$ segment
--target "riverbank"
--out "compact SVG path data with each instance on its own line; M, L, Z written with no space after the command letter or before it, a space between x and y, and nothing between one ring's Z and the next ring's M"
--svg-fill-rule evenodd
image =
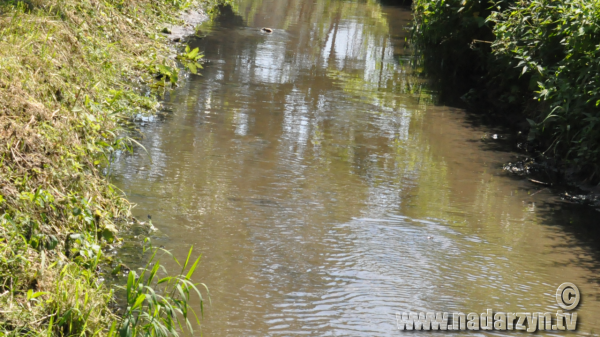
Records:
M425 72L433 73L445 79L445 85L455 87L461 83L460 97L472 107L507 122L522 135L520 148L556 173L562 181L580 184L595 185L600 181L600 134L595 126L597 120L600 85L595 79L599 57L596 46L600 43L597 33L600 7L599 2L569 1L503 1L499 2L445 1L417 1L412 2L415 18L413 41L423 56L418 62Z
M0 8L0 206L0 334L49 335L106 335L111 323L120 320L109 307L114 293L100 281L111 261L104 252L119 245L118 231L131 220L130 203L108 181L111 163L117 152L130 150L138 141L127 136L131 117L138 114L151 114L159 109L158 94L176 85L180 70L176 62L177 53L168 43L168 30L190 24L178 19L181 13L199 4L187 0L163 1L31 1L4 1ZM184 53L184 64L194 67L198 54Z

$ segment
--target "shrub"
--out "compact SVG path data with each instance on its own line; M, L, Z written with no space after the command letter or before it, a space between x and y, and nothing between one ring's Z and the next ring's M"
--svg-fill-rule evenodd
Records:
M516 109L523 118L528 117L530 128L528 140L543 145L542 153L559 160L564 164L592 175L599 171L600 149L600 132L597 127L600 102L600 84L597 76L600 65L600 2L579 0L505 0L501 1L441 0L417 0L412 4L415 11L415 25L413 31L413 40L418 52L427 55L419 59L430 73L441 69L441 75L449 75L462 81L467 80L475 89L475 96L484 100L488 106L509 116Z
M600 148L599 109L600 97L600 2L579 0L554 1L548 0L518 1L506 11L494 13L489 20L495 23L494 32L497 37L492 50L496 57L493 66L500 65L505 68L516 68L520 74L529 76L534 99L541 103L543 108L536 111L530 111L532 129L529 136L530 140L538 138L549 144L547 149L548 153L563 159L575 166L594 172L599 170Z
M491 50L490 43L494 38L491 25L486 19L491 14L493 9L502 9L508 5L508 0L497 2L489 0L415 0L413 4L415 25L413 25L412 42L419 54L419 60L428 72L437 73L441 72L447 75L472 77L486 71L486 59Z

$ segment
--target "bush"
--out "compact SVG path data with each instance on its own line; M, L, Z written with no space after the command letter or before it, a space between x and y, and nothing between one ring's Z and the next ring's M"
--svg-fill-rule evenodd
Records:
M414 43L419 51L426 54L421 60L430 73L439 70L461 80L469 80L471 86L477 87L476 96L506 115L518 110L523 118L527 117L531 127L528 139L542 145L542 153L582 172L593 175L599 170L600 150L600 132L596 127L600 103L598 75L600 64L599 46L600 42L600 1L571 0L563 1L541 0L502 1L438 0L432 1L418 0L413 3L415 12Z
M498 2L487 0L480 1L468 0L414 0L413 5L414 13L413 44L419 52L419 61L429 73L437 73L441 72L446 75L472 77L486 70L486 60L491 51L490 43L494 38L490 24L486 19L492 12L492 8L501 9L507 6L507 1Z
M585 168L593 172L598 172L600 136L600 131L597 126L599 121L600 89L599 73L600 69L600 1L571 0L563 1L538 0L534 1L520 1L503 12L494 13L489 20L495 23L494 30L496 38L493 48L495 63L503 67L516 68L520 74L529 76L534 99L542 104L543 109L532 111L530 122L532 126L529 139L541 139L550 144L546 151L578 167Z

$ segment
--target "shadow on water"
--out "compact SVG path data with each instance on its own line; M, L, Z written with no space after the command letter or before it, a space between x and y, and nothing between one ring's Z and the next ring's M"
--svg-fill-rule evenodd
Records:
M396 334L395 311L450 310L479 313L489 307L499 311L555 311L558 306L551 295L562 282L573 281L586 297L579 310L580 333L600 328L595 318L600 312L597 277L599 259L593 213L562 203L551 191L522 178L508 177L501 166L513 158L508 139L496 136L509 133L472 120L464 110L440 103L438 93L409 67L410 53L404 45L411 13L407 7L381 5L378 1L296 0L239 0L220 8L218 17L200 28L206 37L189 42L206 56L202 76L194 76L164 99L170 111L164 119L140 125L151 160L142 152L120 158L115 165L115 182L138 206L132 211L142 219L149 213L159 231L153 240L182 257L191 245L203 249L203 262L196 282L206 282L212 293L212 306L205 312L203 335L306 335L383 336ZM273 34L262 33L261 27L272 27Z
M215 25L225 28L230 27L228 28L244 27L246 26L243 18L235 13L231 5L220 5L213 10L218 12L218 13L213 21Z
M412 0L379 0L379 2L382 6L395 7L401 7L406 9L410 9L412 5Z
M589 283L600 284L600 277L596 276L600 270L600 228L598 218L600 210L584 205L575 204L562 200L559 196L566 192L573 194L576 188L562 184L551 186L543 186L528 182L528 178L532 178L546 182L555 182L558 178L550 172L536 172L530 177L509 175L508 178L515 181L529 194L535 194L547 191L550 195L539 202L539 213L545 224L565 232L569 239L556 245L556 248L575 249L582 247L587 247L590 254L584 262L571 260L564 263L569 264L573 263L594 273L587 279ZM511 161L523 160L522 151L517 149L517 144L523 141L523 137L518 136L520 130L514 118L494 115L490 116L485 109L469 106L462 98L474 85L473 81L466 79L457 79L450 74L440 73L429 85L436 93L435 104L465 110L465 127L475 129L485 129L486 133L479 138L465 139L465 142L477 143L481 149L486 151L507 153L511 154ZM382 7L397 7L410 9L412 1L396 0L381 0ZM405 22L390 21L390 32L396 32L409 29ZM406 53L413 53L412 49ZM404 43L402 47L408 46Z

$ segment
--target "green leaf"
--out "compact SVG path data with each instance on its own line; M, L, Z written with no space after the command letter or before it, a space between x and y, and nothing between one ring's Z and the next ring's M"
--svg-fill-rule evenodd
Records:
M160 279L158 282L158 284L162 284L162 283L170 281L173 278L171 277L167 277Z
M199 48L198 47L196 48L187 54L187 57L190 59L195 60L195 59L199 52Z
M128 318L123 321L121 328L119 332L120 337L131 337L132 335L132 333L130 325L130 319Z
M135 273L134 271L130 271L128 274L127 287L127 294L128 302L130 297L134 289L133 288L135 280Z
M201 255L200 255L190 269L186 275L186 279L188 279L189 280L193 274L201 258Z
M132 310L134 310L142 305L142 304L145 299L145 294L142 294L137 297L136 301L132 307Z
M38 297L49 293L50 292L37 292L33 294L31 298L33 299Z
M47 334L48 337L54 336L53 335L53 330L54 316L52 316L48 325ZM110 335L109 333L109 337L113 337ZM113 325L115 324L114 322Z
M58 244L58 240L55 235L50 235L46 237L45 246L46 249L49 250L53 250Z
M186 269L190 259L192 252L193 248L193 244L188 252L188 254L186 260L182 268L184 270Z
M111 272L112 275L116 275L120 273L122 269L122 264L118 264Z
M113 321L107 335L109 337L114 337L115 332L117 325L116 326L117 322L115 321Z
M157 273L160 266L160 264L159 263L155 263L155 264L151 271L146 284L149 285L150 285Z
M27 292L27 300L31 300L46 294L48 294L48 292L39 292L33 293L32 289L29 289Z
M118 232L117 228L112 224L106 224L103 229L102 232L102 236L107 242L112 243L115 239Z

